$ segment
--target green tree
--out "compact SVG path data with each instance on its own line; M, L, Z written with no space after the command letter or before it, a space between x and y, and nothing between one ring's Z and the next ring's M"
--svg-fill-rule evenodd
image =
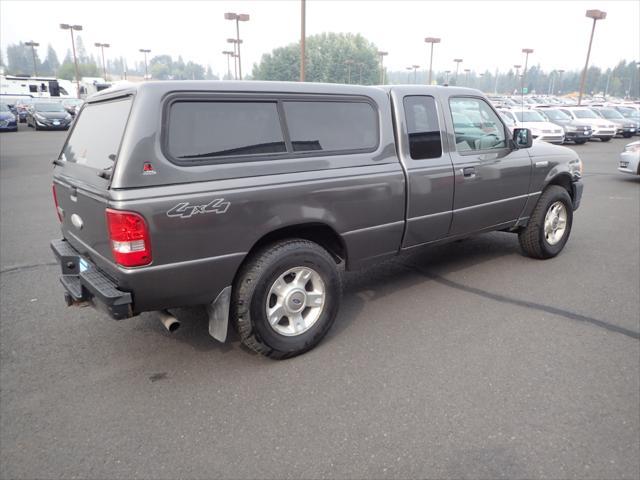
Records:
M22 41L21 43L8 45L7 50L7 72L13 75L17 75L28 76L33 75L33 59L31 47L27 47ZM39 66L39 60L36 51L36 62Z
M57 76L57 72L60 67L60 63L58 59L57 55L51 44L48 44L47 49L47 55L39 70L41 70L43 75Z
M325 33L308 37L306 43L306 81L315 82L338 83L351 83L374 84L379 83L380 73L376 46L360 35L337 33ZM300 62L300 46L298 42L284 47L277 48L268 54L264 54L259 64L253 65L252 78L258 80L268 80L295 81L299 80Z

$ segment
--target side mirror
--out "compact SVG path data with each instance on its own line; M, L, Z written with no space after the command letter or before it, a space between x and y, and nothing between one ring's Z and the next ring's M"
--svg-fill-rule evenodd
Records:
M531 148L533 139L530 129L526 128L515 128L513 131L513 139L516 145L519 149L526 148Z

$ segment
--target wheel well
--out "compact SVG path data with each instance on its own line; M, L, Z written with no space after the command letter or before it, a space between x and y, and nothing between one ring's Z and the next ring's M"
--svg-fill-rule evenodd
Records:
M256 242L251 249L247 257L251 256L253 253L266 245L282 240L292 238L300 238L315 242L327 250L337 263L347 262L347 251L344 243L340 236L330 227L325 224L311 223L313 224L306 224L287 226L271 232L265 235Z
M571 186L571 177L567 174L559 174L551 179L547 185L548 186L553 185L557 185L562 187L566 190L573 201L574 200L574 194L573 189Z

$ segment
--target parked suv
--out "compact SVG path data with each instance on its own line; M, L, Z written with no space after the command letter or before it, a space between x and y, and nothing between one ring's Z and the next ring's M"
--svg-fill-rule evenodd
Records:
M539 107L536 111L538 112L548 121L563 128L565 137L565 141L572 141L576 144L582 144L586 143L593 133L593 131L590 123L582 120L575 120L558 108Z
M619 112L616 109L604 107L592 107L591 110L595 112L600 117L607 120L616 125L616 134L623 136L625 138L629 138L636 133L636 123L626 118Z
M582 193L580 158L570 149L532 140L529 129L514 129L513 136L481 92L465 88L417 86L379 87L267 82L183 82L166 81L116 87L92 96L82 108L53 169L53 192L63 238L50 243L62 270L61 280L68 305L92 303L118 320L154 310L170 332L179 324L169 308L205 305L209 316L209 333L224 342L230 321L247 347L273 358L287 358L314 348L329 330L338 312L341 294L341 272L375 264L402 251L495 230L517 233L524 253L539 259L555 257L567 242ZM451 111L468 113L455 122Z
M574 120L588 122L591 126L593 131L592 138L597 138L604 142L610 141L616 134L617 130L617 126L613 123L599 116L589 108L583 107L564 107L560 109Z

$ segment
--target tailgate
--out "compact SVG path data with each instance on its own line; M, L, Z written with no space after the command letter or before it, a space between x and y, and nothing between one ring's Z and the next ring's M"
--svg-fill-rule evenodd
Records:
M110 180L118 164L118 158L132 103L132 95L105 101L87 103L81 110L58 159L54 163L54 188L62 219L62 228L64 236L80 254L87 256L99 266L112 261L105 211L108 206Z

